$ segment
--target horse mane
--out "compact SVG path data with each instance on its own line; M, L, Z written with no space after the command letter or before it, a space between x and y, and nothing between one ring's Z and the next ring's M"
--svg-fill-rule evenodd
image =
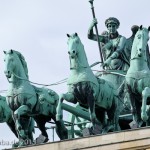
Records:
M15 50L12 51L15 52L19 58L23 67L27 78L29 78L28 74L28 70L27 63L25 60L24 56L19 52Z
M6 98L5 97L0 95L0 101L6 101Z

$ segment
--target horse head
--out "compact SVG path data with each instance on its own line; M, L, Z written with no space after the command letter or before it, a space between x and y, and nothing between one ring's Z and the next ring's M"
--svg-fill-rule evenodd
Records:
M24 58L20 52L16 51L11 49L12 50L6 51L4 51L5 56L4 59L5 64L5 68L4 72L7 78L11 78L12 76L12 74L18 74L19 71L19 73L19 77L20 76L27 78L26 77L28 78L28 71L26 62ZM21 75L26 74L23 76ZM24 72L22 73L20 73L20 72Z
M67 34L68 38L68 43L67 41L69 51L68 52L70 60L71 66L71 68L77 69L78 68L85 68L89 66L88 63L86 55L83 44L82 43L77 33L75 33L71 35Z
M4 72L7 78L11 78L11 75L13 71L14 67L14 65L13 65L15 60L14 59L13 53L14 54L13 50L8 50L10 51L4 51L5 56L4 60L5 64L5 68Z
M149 39L149 35L150 27L148 27L148 29L143 27L142 25L141 25L135 36L134 42L135 41L136 42L137 52L137 56L139 57L146 56L147 43Z
M71 59L73 59L77 57L78 52L79 48L78 47L81 42L79 38L77 33L71 35L67 34L68 38L69 38L67 43L69 48L69 49L68 53Z

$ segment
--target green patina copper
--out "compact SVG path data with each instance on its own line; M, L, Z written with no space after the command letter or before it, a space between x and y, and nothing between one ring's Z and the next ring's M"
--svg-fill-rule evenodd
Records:
M11 122L12 118L11 111L9 107L6 102L6 98L5 97L0 95L0 123L9 122Z
M97 41L98 43L103 69L100 73L94 74L89 66L87 57L82 43L77 33L71 35L67 34L68 38L68 43L70 66L70 74L67 82L68 88L68 92L59 96L57 93L50 89L46 88L41 88L31 85L29 80L27 64L24 57L20 52L12 50L5 52L5 74L9 82L9 86L6 97L0 96L0 123L6 122L15 135L19 138L19 142L16 146L23 146L27 144L26 141L29 140L33 142L32 132L34 131L34 124L33 117L36 122L40 130L42 135L46 137L44 142L48 142L48 135L45 128L45 123L53 119L56 125L56 131L60 139L65 139L71 137L75 137L73 135L82 136L82 130L87 126L87 122L91 121L93 130L97 124L103 127L103 134L111 131L116 131L120 130L119 121L119 115L130 113L130 104L133 116L133 120L137 123L138 127L141 127L143 122L146 122L146 125L150 125L150 106L148 106L150 103L150 58L148 45L150 26L148 29L141 26L139 27L135 25L131 28L132 32L132 36L127 39L118 33L118 30L120 23L118 19L114 17L109 17L105 22L107 30L100 35L98 34L97 21L94 10L93 3L94 0L89 0L92 9L93 19L88 31L88 37L90 40ZM62 119L63 115L62 109L72 113L71 123L77 123L78 129L75 129L73 125L67 130ZM77 106L73 107L63 103L64 99L69 102L77 104ZM95 26L96 33L95 35L93 30ZM120 87L121 89L118 93L117 90Z
M52 118L55 122L56 124L56 131L60 139L66 139L67 137L67 129L66 129L62 120L56 122L56 117L55 119L56 111L56 103L58 99L58 94L53 91L49 89L43 88L38 88L30 84L29 80L28 79L28 71L27 64L23 56L20 52L12 50L3 52L5 53L4 63L5 61L5 74L9 82L9 87L6 95L6 99L9 106L13 113L13 117L15 122L16 130L17 130L20 141L22 140L26 140L24 137L25 134L23 129L22 128L23 124L21 122L22 117L24 116L28 117L32 116L38 125L38 126L41 131L43 136L47 138L45 142L48 141L48 136L45 128L45 124L49 119L49 122ZM21 146L26 143L20 143L20 147ZM25 129L28 130L28 128Z
M96 35L93 30L95 26L98 23L96 18L93 19L88 31L88 38L92 40L100 42L102 54L103 54L103 58L104 62L103 66L104 70L99 73L96 74L102 78L100 79L104 79L112 83L113 84L115 89L117 90L120 86L124 80L127 69L128 71L129 65L130 55L131 49L132 41L128 42L130 40L128 39L118 33L117 29L119 28L120 24L119 20L117 18L113 17L108 17L110 18L106 19L105 24L107 28L107 31L103 31L101 34L101 35ZM121 103L124 103L130 108L130 103L126 94L125 93L127 92L125 92L119 97L123 100L120 101L119 99L119 112L121 112L123 114L130 113L130 109L127 109L127 111L125 106ZM134 33L132 37L134 37L135 34ZM127 46L128 44L128 49L126 48Z
M111 18L106 19L105 24L108 30L109 31L102 34L104 35L99 35L99 40L101 43L102 50L104 59L104 66L106 66L106 69L113 70L127 70L129 66L129 61L125 54L124 53L125 46L126 42L126 38L118 33L117 30L119 27L120 23L118 19L113 17L109 17ZM97 19L93 19L93 20L88 31L88 38L92 40L97 41L96 35L93 32L93 28L97 23Z
M77 33L70 35L68 35L68 44L70 64L70 75L68 79L68 92L65 94L60 95L59 102L57 108L57 117L58 121L61 118L62 114L61 108L62 102L65 98L68 102L76 103L78 102L83 106L89 109L89 112L92 123L94 128L97 118L100 122L101 120L103 127L104 125L108 126L104 129L104 132L109 132L107 131L111 129L114 130L119 130L118 119L119 115L117 109L117 97L115 96L115 92L113 86L110 82L104 80L96 77L89 66L84 47ZM104 113L96 116L95 111L95 109L101 109L107 112L109 120L109 121L108 125L104 124L105 120L105 118Z
M100 42L103 55L105 70L101 71L102 72L97 73L97 76L100 76L101 78L111 82L116 90L120 87L123 82L125 78L125 75L129 67L130 61L130 59L131 49L134 37L138 29L138 26L136 25L132 26L131 31L132 29L132 35L131 37L127 39L123 36L118 33L117 29L119 28L120 24L119 20L118 19L113 17L108 17L110 18L106 19L105 24L107 28L108 31L104 31L100 34L102 35L98 35L99 38L97 40L97 35L95 35L93 29L97 22L96 18L94 18L92 22L88 31L88 38L92 40ZM125 114L130 113L130 104L128 96L126 93L126 91L125 90L122 94L121 96L120 94L121 101L119 100L119 110L121 114ZM123 102L126 105L122 105ZM128 107L126 110L126 106Z
M140 27L137 33L136 34L134 39L132 48L131 53L130 67L126 75L126 82L125 82L128 89L128 92L132 107L132 111L134 119L137 123L138 127L141 127L142 123L142 120L148 124L146 125L150 125L150 121L149 114L150 114L149 109L145 109L147 108L146 105L149 104L150 90L150 71L148 63L149 57L149 53L147 47L147 43L149 39L149 35L150 27L148 29L141 26Z
M6 99L4 96L0 96L0 123L7 123L7 124L11 130L15 135L18 139L19 138L15 127L15 123L12 116L11 110L7 104ZM32 132L34 132L34 122L32 118L22 118L21 122L23 123L23 132L21 132L25 135L21 135L25 138L29 140L25 142L33 143L33 137ZM22 143L23 145L23 141L20 141L20 143L15 143L14 142L13 147L17 147L18 145ZM29 128L28 129L28 130L25 129Z
M105 24L107 28L107 31L103 31L100 36L99 34L97 40L97 35L95 35L93 29L97 23L98 23L96 18L93 19L88 31L88 38L92 40L100 42L104 62L105 70L107 70L107 72L115 72L119 74L125 74L129 67L130 55L132 43L132 38L133 40L136 31L135 28L137 26L134 26L132 32L134 33L132 37L130 40L119 34L117 30L119 28L120 24L119 20L118 19L113 17L108 17L110 18L106 19ZM101 72L100 74L101 78L102 78L109 81L113 83L113 84L116 89L120 86L124 79L124 77L116 74Z

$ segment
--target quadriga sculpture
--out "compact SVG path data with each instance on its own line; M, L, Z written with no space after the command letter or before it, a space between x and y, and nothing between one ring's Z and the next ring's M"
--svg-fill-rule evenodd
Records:
M133 43L131 52L130 67L128 71L127 72L125 79L125 84L128 90L129 97L131 102L133 117L133 118L136 122L138 127L141 127L143 121L146 122L147 125L150 125L150 116L149 118L150 112L148 108L147 110L147 104L150 104L150 70L147 63L148 59L149 51L148 53L147 48L148 44L150 27L146 28L143 28L141 25L135 36Z
M114 89L112 84L102 79L96 78L96 77L93 73L88 63L88 62L84 48L84 47L77 33L70 35L68 33L68 43L69 52L68 50L70 62L70 75L68 79L68 89L69 89L67 93L60 95L59 102L57 108L57 119L60 120L62 116L62 113L61 106L64 99L69 102L73 103L77 103L78 102L84 107L88 108L90 116L93 125L93 129L95 127L95 123L97 119L103 124L103 132L107 132L110 130L116 131L120 129L118 122L118 118L119 116L117 108L117 98L115 95ZM105 123L105 113L106 111L109 119L107 126Z
M7 104L6 99L5 97L0 95L0 123L7 123L7 124L11 130L15 135L18 139L18 135L15 127L15 123L12 117L12 115L11 110ZM26 135L29 136L24 138L28 139L32 141L27 141L25 142L30 142L29 144L33 142L33 137L32 132L34 132L34 122L32 118L22 118L21 122L23 123L23 130L26 130L23 132L27 132ZM14 142L13 147L17 147L19 143L15 143ZM28 130L25 129L28 128Z
M48 91L49 90L37 88L30 84L29 80L28 79L28 71L27 64L23 56L20 52L14 50L10 50L8 51L4 51L5 56L4 60L5 64L5 71L4 71L9 83L9 87L7 92L6 99L9 106L13 113L13 116L18 134L19 138L24 140L26 139L23 139L22 135L24 132L22 129L23 124L21 124L21 118L24 116L28 117L32 116L36 121L40 130L41 130L42 134L47 138L45 142L48 140L48 136L46 132L45 125L46 122L52 119L53 119L56 124L56 129L57 133L61 140L62 139L66 139L67 137L67 129L66 129L62 120L58 121L56 121L56 116L55 118L56 110L56 104L52 105L51 100L48 100L43 102L42 97L43 97L43 93L50 92L48 93L47 93L46 97L49 95L49 97L53 99L54 98L56 93L52 92L54 95L50 94L51 92Z

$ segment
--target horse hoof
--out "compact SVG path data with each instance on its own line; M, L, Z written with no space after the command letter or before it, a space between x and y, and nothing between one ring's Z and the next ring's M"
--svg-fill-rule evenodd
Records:
M23 140L24 141L19 141L19 143L18 147L22 147L27 145L25 141Z
M147 121L149 117L148 118L147 114L141 114L141 117L144 122L146 122Z
M19 147L19 142L15 142L17 143L12 144L12 148L16 148Z
M24 130L20 130L19 133L19 135L23 138L27 137L25 135L25 134Z
M49 138L48 140L48 137L44 136L45 135L40 134L39 137L36 138L35 143L35 144L39 144L48 142Z
M23 128L19 125L18 127L17 125L17 129L20 130Z
M108 125L110 126L106 126L102 131L102 134L105 134L109 132L110 131L115 131L114 128L114 126L112 125Z
M107 127L103 128L102 133L103 134L104 134L108 133L109 129L110 128Z
M108 133L108 130L107 129L103 129L102 132L102 134L104 134Z

